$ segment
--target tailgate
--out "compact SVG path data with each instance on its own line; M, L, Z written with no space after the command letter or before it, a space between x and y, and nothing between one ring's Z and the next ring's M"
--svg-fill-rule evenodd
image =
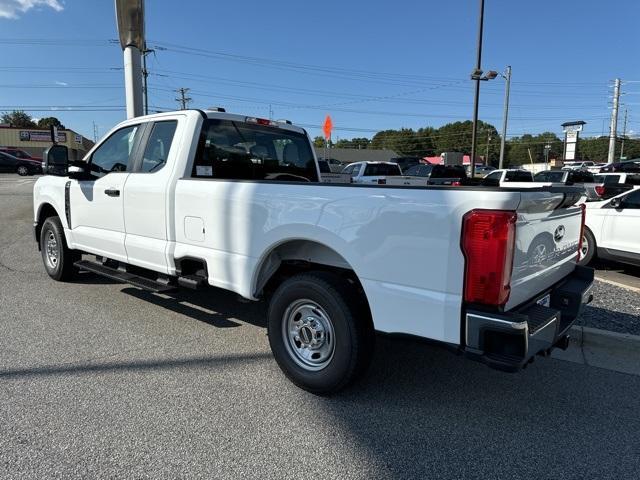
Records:
M516 225L516 245L513 262L510 298L504 309L508 310L541 294L568 275L574 270L577 257L582 218L581 207L574 204L581 195L546 192L523 192L521 201L517 209L518 219Z

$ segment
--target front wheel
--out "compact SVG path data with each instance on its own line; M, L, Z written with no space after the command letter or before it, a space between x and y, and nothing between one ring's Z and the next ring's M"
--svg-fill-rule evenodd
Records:
M327 272L312 272L294 276L281 284L271 299L268 317L268 330L270 346L280 368L291 381L305 390L318 394L329 394L341 390L354 381L369 365L373 351L374 333L368 309L354 287L338 276Z
M29 168L23 165L19 165L21 166L18 166L17 171L18 175L22 176L26 176L29 175Z
M65 240L63 227L58 216L47 218L43 224L40 235L40 245L44 266L49 276L55 280L60 281L67 281L72 279L76 272L74 262L80 259L80 253L68 248Z
M590 263L594 258L596 254L597 247L594 235L588 228L585 228L583 235L581 248L580 253L580 257L578 261L578 265L584 266Z

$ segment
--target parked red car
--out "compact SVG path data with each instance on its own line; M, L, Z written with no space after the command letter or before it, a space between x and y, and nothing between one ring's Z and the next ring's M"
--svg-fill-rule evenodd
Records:
M34 157L30 155L26 152L22 150L15 147L0 147L0 151L8 154L20 159L37 161L42 162L42 158Z

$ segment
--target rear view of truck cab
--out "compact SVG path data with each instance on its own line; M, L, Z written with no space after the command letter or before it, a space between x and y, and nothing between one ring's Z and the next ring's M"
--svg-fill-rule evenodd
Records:
M542 202L534 197L524 197L517 211L472 210L464 216L461 245L465 258L465 276L462 318L462 334L465 354L501 370L516 371L532 361L536 354L546 355L555 347L567 349L569 341L569 330L585 304L591 301L592 269L576 265L584 223L584 205L573 206L573 194L560 193Z

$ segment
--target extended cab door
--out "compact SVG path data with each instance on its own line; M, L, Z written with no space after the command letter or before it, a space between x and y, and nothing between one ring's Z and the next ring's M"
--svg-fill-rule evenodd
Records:
M173 204L173 194L170 189L175 174L176 161L182 142L177 138L184 131L178 128L179 122L185 116L166 117L148 124L141 142L140 153L128 178L124 190L124 203L125 245L129 263L168 274L167 247L168 236L167 211Z
M125 237L123 202L124 187L130 172L140 139L142 129L140 125L131 125L120 128L113 133L94 150L88 161L91 178L86 180L69 180L69 192L70 226L72 233L74 248L121 261L126 262Z
M602 209L606 214L602 230L602 240L599 246L604 248L632 254L636 260L640 260L640 242L638 241L640 228L640 189L636 189L622 198L619 208L607 207Z

